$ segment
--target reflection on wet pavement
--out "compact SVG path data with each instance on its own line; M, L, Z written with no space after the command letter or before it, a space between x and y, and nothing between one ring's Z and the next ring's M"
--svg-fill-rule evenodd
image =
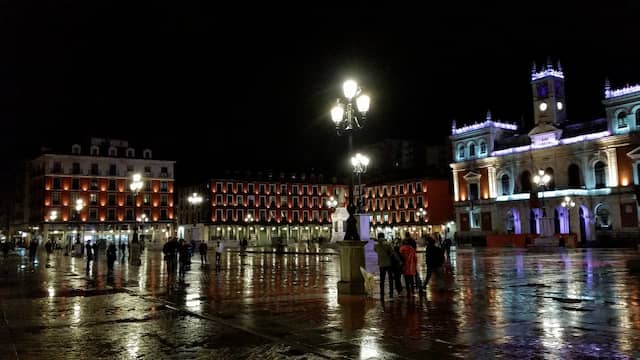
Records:
M628 272L625 263L638 255L634 250L574 250L551 253L535 253L518 250L461 249L454 253L448 267L431 279L426 298L398 296L381 303L377 292L373 299L362 296L338 296L336 286L339 276L339 257L334 254L283 254L252 252L243 257L237 252L225 253L220 271L213 265L201 265L196 255L184 276L169 273L160 251L147 250L141 267L118 263L108 272L105 259L87 264L83 259L41 253L37 265L28 264L26 257L12 254L6 259L0 258L0 340L5 358L35 359L44 358L84 359L93 357L138 358L274 358L456 358L633 358L640 354L640 277ZM367 255L367 269L376 272L375 256Z

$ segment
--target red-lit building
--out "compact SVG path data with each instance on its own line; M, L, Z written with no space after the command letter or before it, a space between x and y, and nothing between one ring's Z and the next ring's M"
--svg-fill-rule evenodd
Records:
M397 237L403 237L404 232L409 232L416 238L428 233L435 235L439 234L443 237L449 232L453 233L453 203L449 190L448 180L443 180L420 178L384 182L377 184L373 183L362 185L363 193L364 212L369 213L371 229L371 237L375 238L377 233L385 233L387 239ZM418 211L422 208L426 212L424 216L420 216Z
M288 174L281 173L279 177L271 173L263 173L242 175L238 174L223 178L211 179L209 183L203 206L210 206L209 221L195 227L202 228L197 232L201 238L212 240L220 239L231 240L249 239L251 244L260 245L269 245L281 239L288 243L322 238L329 239L331 232L331 209L326 204L332 195L338 202L338 206L344 206L348 190L347 186L337 183L336 178L326 181L322 175ZM187 197L192 194L191 188L186 188L184 192L180 192L178 201L179 210L178 217L182 227L192 227L187 221L193 217L188 214L194 209L188 204Z
M43 233L43 239L53 239L66 245L80 238L94 242L100 239L126 242L132 237L134 228L138 227L142 238L149 241L161 241L173 232L174 215L173 206L174 176L174 161L154 160L150 148L139 151L130 147L127 141L92 138L88 145L73 144L68 153L45 151L38 157L30 161L26 171L28 188L25 196L24 223L30 227L22 232L28 234L34 230ZM135 194L130 188L133 173L139 173L142 177L142 189ZM79 212L75 207L79 201L82 205Z

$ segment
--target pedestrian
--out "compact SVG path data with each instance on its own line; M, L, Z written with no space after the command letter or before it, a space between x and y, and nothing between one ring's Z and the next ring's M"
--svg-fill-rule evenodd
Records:
M134 237L130 246L129 247L129 261L131 265L137 266L141 265L140 254L141 250L139 241L134 235Z
M124 260L125 256L126 244L124 241L121 241L119 247L120 245L120 250L122 259Z
M447 238L445 238L443 242L443 245L447 260L447 261L451 261L450 254L452 243L451 239Z
M97 240L93 245L92 248L93 252L93 256L96 262L99 258L99 245Z
M53 245L50 239L49 241L47 241L45 245L45 249L47 253L47 257L49 257L53 252Z
M404 276L407 293L407 299L413 296L415 292L415 285L414 281L416 276L417 260L416 250L411 246L409 239L405 238L400 248L400 252L403 257L403 265L402 272Z
M206 264L207 262L207 254L208 248L206 243L204 240L200 242L199 248L199 252L201 256L201 264Z
M179 251L179 272L180 276L184 276L185 272L186 272L190 257L190 244L187 243L183 240L182 239L180 244Z
M402 242L399 238L395 238L393 243L392 250L392 264L394 273L394 277L395 287L399 296L402 293L403 287L401 279L402 277L403 258L400 252L400 247Z
M117 251L114 242L110 242L106 252L107 258L108 269L110 273L113 269L115 260L116 260L117 256L116 251Z
M223 252L223 244L219 241L217 241L216 252L216 269L220 269L222 252Z
M29 244L29 258L31 262L34 262L36 258L37 249L38 245L38 238L37 236L33 238L32 238Z
M416 265L415 280L415 287L420 293L420 295L424 295L422 290L420 274L417 270L417 266ZM413 247L413 248L417 255L417 242L412 238L410 233L408 231L406 232L405 233L405 239L407 239L409 243L409 245Z
M88 242L87 240L86 246L85 244L86 256L87 262L89 262L93 259L92 254L92 247L89 240Z
M428 237L427 240L426 255L425 255L427 271L426 277L421 291L425 291L431 277L433 273L438 271L444 263L444 250L441 248L435 245L436 241L432 237Z
M378 262L380 277L380 292L381 300L384 301L384 286L386 275L388 275L389 287L389 298L393 298L394 286L394 272L392 266L392 254L393 250L389 244L385 241L384 233L379 233L377 237L377 241L374 247L374 249L378 256Z

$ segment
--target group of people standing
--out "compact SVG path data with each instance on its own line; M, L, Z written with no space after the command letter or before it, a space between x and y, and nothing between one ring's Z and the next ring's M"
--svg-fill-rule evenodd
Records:
M394 288L399 296L403 290L402 277L404 280L404 286L407 298L412 298L417 290L420 296L425 296L425 291L431 276L441 268L445 261L445 253L448 260L450 257L451 239L446 239L440 243L440 246L436 246L436 240L428 235L425 239L426 247L425 256L427 273L423 282L418 271L417 243L411 236L409 232L406 232L404 239L397 239L393 243L387 242L383 233L378 234L377 240L374 249L378 256L378 264L380 272L380 289L381 299L384 300L385 296L385 281L388 276L389 282L389 298L393 298L394 292Z
M191 258L195 251L195 241L187 242L183 239L179 239L175 237L165 243L162 250L164 255L164 259L167 263L167 267L170 273L174 273L177 269L180 275L184 275L186 271L190 268L191 262ZM207 256L208 250L208 244L204 241L200 241L198 249L202 266L208 264L208 260ZM223 248L222 242L218 241L216 247L216 269L220 269L221 259Z

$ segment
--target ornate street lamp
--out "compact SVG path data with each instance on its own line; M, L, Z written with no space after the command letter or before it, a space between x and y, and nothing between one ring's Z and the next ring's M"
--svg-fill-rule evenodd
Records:
M138 196L144 185L144 182L142 181L142 177L140 173L134 173L132 176L132 180L130 184L130 190L135 194L134 199L134 206L138 206L137 201ZM137 223L135 227L134 225L134 231L132 239L133 242L138 242L138 225Z
M337 207L338 202L332 195L329 200L326 201L326 204L328 208L335 209L336 205Z
M546 173L543 169L539 169L537 174L533 177L533 181L537 186L539 191L541 187L543 190L543 196L541 200L541 206L543 210L543 216L546 216L546 210L544 207L544 190L546 190L546 185L550 182L551 178L551 176L547 174Z
M193 194L188 197L188 201L192 206L192 213L196 212L195 211L195 207L200 205L203 201L203 197L200 195L194 192ZM195 220L195 216L192 216L193 223L199 222L199 215L197 220Z
M85 205L83 199L77 199L75 203L76 218L78 222L78 236L81 236L82 236L82 242L84 242L84 227L83 225L81 230L80 227L80 220L81 222L80 214L83 209ZM82 235L81 235L81 231L82 231Z
M335 124L337 133L339 136L345 133L348 135L348 154L353 153L353 146L352 133L362 128L370 105L370 100L369 96L362 94L362 90L354 80L348 80L343 83L343 88L344 98L337 98L337 104L331 109L331 118ZM347 208L349 215L347 222L347 227L344 240L360 240L356 225L356 220L354 216L355 210L355 206L353 202L353 175L351 175L349 185L349 203ZM353 101L355 97L356 106L354 108Z
M358 213L362 213L362 191L361 178L361 174L366 172L368 164L369 164L370 160L367 156L358 153L350 159L354 169L354 173L358 176L358 197L356 206Z
M567 218L568 230L570 234L571 232L570 219L570 215L571 209L573 209L574 208L576 204L575 203L570 196L565 196L564 200L562 201L561 206L567 209Z
M419 220L422 219L426 219L427 211L423 208L422 207L417 210L417 215Z

